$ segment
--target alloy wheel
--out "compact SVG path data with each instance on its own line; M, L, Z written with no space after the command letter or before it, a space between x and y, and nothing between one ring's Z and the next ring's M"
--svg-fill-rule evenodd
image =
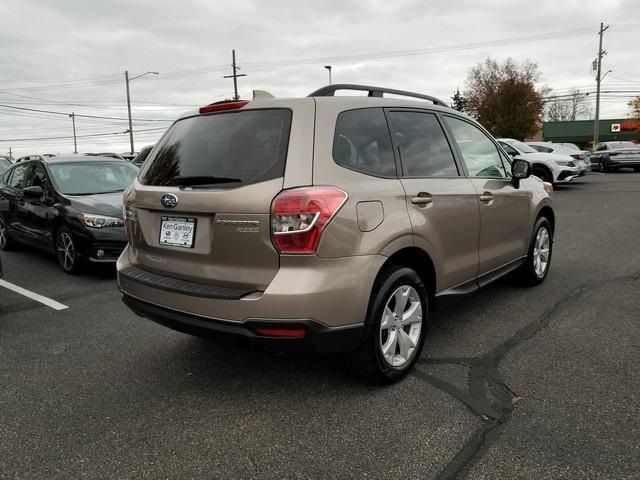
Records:
M550 237L549 232L546 227L542 226L537 232L533 252L533 264L536 275L540 278L544 276L548 267L550 251Z
M70 271L73 269L75 262L75 246L72 238L70 234L65 231L63 231L58 234L57 243L57 250L58 258L61 264L66 271Z
M382 355L386 363L393 367L401 367L411 361L419 343L423 320L422 304L418 293L412 286L404 285L396 289L389 298L384 309L380 325L380 347Z

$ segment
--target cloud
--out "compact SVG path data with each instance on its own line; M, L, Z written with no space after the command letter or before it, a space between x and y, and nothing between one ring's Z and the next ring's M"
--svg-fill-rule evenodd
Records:
M137 74L152 70L161 74L142 78L130 83L134 117L172 120L183 110L233 96L232 81L222 77L230 73L231 49L235 49L245 77L238 80L242 97L250 97L251 89L266 89L279 96L302 96L327 83L326 64L331 64L334 82L374 84L425 92L448 100L457 86L463 88L468 69L488 56L502 60L508 57L538 62L544 83L561 93L573 87L596 89L590 66L597 49L597 29L602 18L612 25L605 37L605 68L614 71L603 83L611 89L640 90L640 67L636 49L639 26L629 19L635 11L634 0L556 1L451 0L446 2L362 0L327 0L323 2L257 1L161 0L157 1L5 0L0 7L3 27L0 31L0 103L17 107L126 118L124 70ZM71 135L70 117L0 108L0 139L28 139ZM0 154L11 144L18 154L37 152L72 152L72 139L57 140L0 142ZM122 135L79 138L79 151L128 151L128 136ZM77 135L123 132L128 128L126 121L77 117ZM139 131L165 124L140 121L134 125L137 149L156 140L162 131ZM602 116L618 117L626 113L626 99L606 98L602 105ZM521 43L501 42L473 47L469 44L534 36L539 38ZM575 35L544 39L546 33L591 29ZM464 48L443 50L456 45Z

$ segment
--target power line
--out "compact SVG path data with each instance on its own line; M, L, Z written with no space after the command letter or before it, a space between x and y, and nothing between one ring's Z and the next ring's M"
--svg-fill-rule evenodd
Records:
M52 114L59 115L68 115L68 112L61 112L45 110L28 108L24 107L18 107L5 104L0 104L0 107L9 108L19 110ZM77 117L89 118L104 119L119 120L128 121L128 118L117 117L101 116L80 114L76 114ZM138 121L156 121L167 122L173 120L163 119L135 119Z
M33 141L43 141L48 140L69 139L74 137L72 136L66 135L66 136L47 137L33 138L2 139L0 139L0 142L10 142ZM77 138L84 138L97 137L119 135L124 135L129 133L127 130L122 132L114 132L91 134L81 135L77 135ZM154 128L148 129L138 130L138 132L145 132L152 131L165 130L167 129L159 127L161 128Z
M494 46L503 46L582 35L590 33L590 28L577 29L524 36L469 43L444 45L446 46L368 53L364 53L342 56L320 57L283 60L272 60L257 62L245 62L245 66L256 68L269 68L277 66L290 66L328 62L342 62L379 59L408 56L433 54L482 48ZM86 88L120 83L116 75L106 77L102 80L87 82L78 81L74 83L70 82L54 83L49 85L30 87L16 87L12 89L22 91L73 88ZM223 71L227 68L227 64L219 64L199 68L170 71L158 78L159 81L187 76L205 74L219 71Z

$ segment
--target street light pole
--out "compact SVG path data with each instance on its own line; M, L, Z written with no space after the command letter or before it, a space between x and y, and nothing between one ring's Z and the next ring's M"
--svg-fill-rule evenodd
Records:
M332 67L331 65L327 65L323 67L328 70L329 80L329 85L333 84L332 83Z
M134 152L134 145L132 123L131 105L130 94L130 82L136 79L146 75L151 74L158 75L160 72L155 72L149 71L133 77L129 78L128 71L125 71L126 93L127 98L128 118L129 127L130 143L130 153L133 154Z
M72 118L73 129L74 147L74 154L77 154L77 144L76 137L75 118L75 113L73 112L68 116Z

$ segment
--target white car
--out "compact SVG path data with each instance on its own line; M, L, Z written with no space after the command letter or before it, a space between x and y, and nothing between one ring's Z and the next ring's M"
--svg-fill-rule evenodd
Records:
M543 153L554 153L568 155L574 158L576 165L580 170L580 176L584 175L592 170L587 151L580 150L573 144L565 144L546 142L527 142L527 144L537 151ZM573 145L573 148L568 146L569 145Z
M555 184L560 183L566 183L580 176L580 170L576 165L575 160L570 156L565 154L547 153L542 153L537 151L528 145L515 139L503 138L497 140L499 143L510 156L525 159L532 165L532 174L547 182Z

